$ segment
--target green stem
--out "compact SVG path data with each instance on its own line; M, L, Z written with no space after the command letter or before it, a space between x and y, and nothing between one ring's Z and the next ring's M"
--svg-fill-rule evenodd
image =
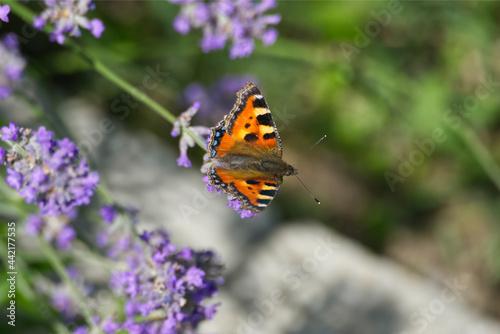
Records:
M38 238L43 252L48 259L51 264L53 268L64 283L68 285L71 291L77 300L83 316L92 332L97 331L98 329L93 320L93 318L90 310L86 304L84 298L81 294L77 287L69 276L63 264L51 245L46 242L40 235Z
M463 139L465 143L468 147L486 173L493 182L500 192L500 169L498 165L488 151L484 145L474 132L469 127L465 127L462 131L455 131Z
M138 243L143 253L144 258L148 258L147 259L151 258L151 255L143 239L140 238L140 235L134 223L131 219L129 215L125 213L120 214L128 223L136 240L138 240Z
M123 79L98 60L94 58L87 53L77 44L72 41L69 41L68 45L72 48L84 59L99 73L104 77L128 93L136 99L142 102L155 112L160 116L172 124L176 121L176 117L171 114L168 110L146 95ZM183 127L183 130L203 149L207 152L206 144L200 137L195 134L188 128Z
M160 116L172 124L175 122L176 118L171 112L130 84L114 72L108 67L92 56L88 53L79 45L71 39L67 39L64 44L71 48L97 72L101 74L105 78L128 93L137 100L143 103ZM28 23L32 23L35 13L28 8L18 3L18 1L11 2L11 10ZM203 149L206 151L206 144L200 137L195 134L188 128L182 129ZM42 31L48 34L51 30L47 24Z

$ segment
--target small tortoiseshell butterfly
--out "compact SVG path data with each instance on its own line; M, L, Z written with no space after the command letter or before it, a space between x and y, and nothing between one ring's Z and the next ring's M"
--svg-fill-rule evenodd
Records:
M282 147L280 138L269 108L260 90L253 83L248 82L245 87L237 92L237 99L233 108L216 127L211 128L210 140L208 145L210 162L207 173L210 185L234 196L241 202L243 208L255 213L261 212L270 204L281 184L284 176L294 175L298 173L296 169L282 160Z

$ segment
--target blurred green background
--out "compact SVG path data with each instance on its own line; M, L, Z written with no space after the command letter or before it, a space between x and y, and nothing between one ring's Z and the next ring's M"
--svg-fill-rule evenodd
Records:
M283 222L300 218L316 219L379 253L384 254L423 274L475 272L468 300L487 313L500 317L500 192L494 181L496 169L488 161L485 152L496 162L500 162L500 6L499 2L465 1L455 2L417 1L392 4L382 1L281 1L273 12L282 14L277 43L265 49L260 42L250 58L230 60L227 49L203 54L198 46L202 32L195 31L183 36L174 31L171 23L180 8L165 1L99 1L93 15L102 19L107 29L100 40L85 34L79 41L85 49L134 85L140 85L148 67L158 66L169 74L158 88L148 92L149 96L177 115L188 106L182 98L187 87L195 81L206 87L227 75L255 77L268 101L280 131L286 161L292 163L325 133L329 137L297 164L299 175L322 204L318 207L295 179L287 178L272 205ZM46 35L39 33L21 49L28 59L27 75L35 80L38 92L45 97L43 109L57 110L60 103L74 96L83 97L107 112L109 118L121 122L109 106L123 91L97 74L73 51L49 42ZM131 129L152 132L175 149L179 141L169 135L172 125L141 104L122 123ZM197 147L188 151L195 168L200 168L204 152ZM20 30L23 23L13 16L11 24L2 26L2 32ZM213 119L200 117L193 119L194 124L214 126ZM9 121L0 115L1 124ZM492 168L489 175L483 166Z

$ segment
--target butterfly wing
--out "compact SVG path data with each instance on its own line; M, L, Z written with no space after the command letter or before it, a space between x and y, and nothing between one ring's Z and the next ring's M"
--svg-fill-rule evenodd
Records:
M225 121L228 133L235 141L240 142L252 147L254 150L263 151L267 151L274 156L282 157L282 147L280 138L274 121L269 108L264 97L259 89L249 81L244 88L237 92L237 100L231 112L226 116Z
M207 173L210 185L214 186L236 197L242 203L242 208L257 213L265 209L271 202L280 186L281 178L277 177L272 178L258 170L249 167L257 161L270 157L282 158L282 147L280 138L268 106L260 90L249 81L244 88L237 92L237 100L231 112L215 127L211 129L210 141L208 145L209 155L212 161Z
M227 133L226 128L225 121L223 120L215 127L211 129L210 140L208 145L209 153L209 157L212 159L217 157L218 158L222 157L229 153L230 153L232 147L237 143L234 138L233 138Z
M229 170L216 167L211 167L208 172L210 183L222 189L226 192L230 193L238 199L242 205L242 208L257 213L265 209L271 202L280 186L280 182L276 180L265 179L261 178L241 178L242 174L239 172L233 170Z

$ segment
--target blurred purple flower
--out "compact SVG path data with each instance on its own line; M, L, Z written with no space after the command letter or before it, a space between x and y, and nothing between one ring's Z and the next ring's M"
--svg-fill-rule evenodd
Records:
M278 34L276 30L267 26L279 24L281 16L277 14L271 15L263 15L266 11L276 6L276 0L263 0L259 2L248 0L218 0L207 2L200 0L169 0L175 4L182 6L179 14L174 21L174 27L180 34L186 34L192 29L202 28L204 36L200 43L203 53L224 48L229 39L232 43L230 54L231 59L247 57L254 51L254 38L262 39L264 46L272 45L276 40Z
M24 227L24 231L26 235L33 236L42 235L45 241L50 242L55 242L57 248L65 250L70 249L72 240L76 237L76 232L69 224L72 220L76 218L77 214L76 210L73 210L67 214L61 214L57 216L44 216L37 214L32 214L27 217Z
M98 247L106 249L106 256L112 259L116 259L121 255L128 250L134 250L133 240L135 237L134 232L129 222L117 219L119 213L128 217L133 224L137 224L139 212L137 209L130 207L123 207L117 204L112 205L107 205L99 211L106 225L96 236L96 243ZM115 226L110 226L111 223L115 224L125 223L118 228Z
M9 125L10 126L3 126L0 130L2 133L1 140L5 141L8 140L13 140L17 139L17 133L19 129L15 124L11 122Z
M182 16L177 16L174 20L174 26L175 30L184 35L188 33L190 30L190 23L188 19L186 17Z
M43 219L40 215L32 214L27 217L24 227L26 235L35 236L41 233L41 230L44 224L44 220Z
M74 295L71 289L67 284L60 282L54 282L44 277L36 278L35 284L35 288L38 293L49 297L52 307L58 312L62 314L63 318L67 321L74 320L81 312L81 308L79 307L78 300ZM85 285L81 276L75 268L69 267L66 269L81 295L85 297L89 295L92 289L90 285Z
M264 34L262 38L263 44L267 46L270 45L274 44L278 36L278 31L275 29L268 29Z
M237 41L236 40L230 50L230 56L232 59L239 58L248 57L252 52L255 46L254 43L253 39L249 38L242 38Z
M112 317L107 317L103 322L101 327L104 332L107 333L112 334L119 330L121 327L121 325L115 322Z
M43 0L47 7L39 16L34 17L34 27L41 30L47 22L54 24L55 28L52 32L50 37L51 41L55 41L60 44L63 44L67 35L77 37L81 36L80 28L89 30L95 38L99 38L104 30L104 26L101 20L97 19L89 20L86 16L87 12L95 7L91 0Z
M113 205L105 205L99 212L105 223L112 223L118 213L115 206Z
M195 251L185 247L178 251L176 245L171 243L167 233L161 230L150 232L145 232L140 236L146 247L142 248L136 244L121 253L120 257L127 260L128 266L126 270L113 272L110 285L116 292L127 299L124 308L126 318L123 322L119 322L112 318L105 319L99 326L107 333L123 330L133 333L193 333L201 321L213 318L217 304L202 306L204 300L213 296L217 293L218 286L224 282L221 273L223 268L213 252L207 251ZM85 333L81 327L79 333Z
M74 334L88 334L89 332L88 328L85 326L80 326L82 327L77 327L73 333Z
M97 19L92 19L89 24L89 29L94 37L99 38L100 38L105 29L105 28L101 20Z
M209 182L209 177L206 175L201 179L208 184L206 184L207 189L209 192L213 192L215 189L220 196L222 194L222 190L221 189L217 189L215 186L211 186L208 182Z
M8 15L10 11L10 6L6 5L2 6L1 4L0 6L0 20L5 22L9 22Z
M20 81L23 72L26 65L26 61L21 55L19 50L18 39L16 35L12 33L4 35L0 42L0 100L5 99L11 95L15 83Z
M85 158L78 160L78 149L75 144L66 138L59 140L53 140L54 134L42 127L35 131L19 128L12 123L7 127L3 126L0 130L2 140L12 140L24 150L24 155L12 149L7 152L7 165L11 168L7 169L7 183L12 187L17 190L27 203L38 204L42 215L57 215L61 213L67 213L74 207L88 204L98 183L99 179L97 172L90 172Z
M112 259L116 259L126 251L131 249L133 235L131 232L121 233L118 232L110 234L108 230L107 238L107 242L104 246L107 248L106 252L106 256Z
M64 226L59 232L57 236L56 243L58 248L61 249L67 250L69 249L71 245L71 241L75 238L76 234L76 233L73 228L69 226Z
M208 127L200 126L191 126L190 123L192 118L197 112L200 107L200 103L194 101L194 104L179 116L174 123L174 125L171 134L174 138L175 137L182 133L180 140L179 139L180 156L177 160L178 166L187 167L191 167L191 162L187 155L187 151L189 147L194 147L195 143L194 139L183 129L189 129L191 133L201 138L205 143L210 133L210 129Z

